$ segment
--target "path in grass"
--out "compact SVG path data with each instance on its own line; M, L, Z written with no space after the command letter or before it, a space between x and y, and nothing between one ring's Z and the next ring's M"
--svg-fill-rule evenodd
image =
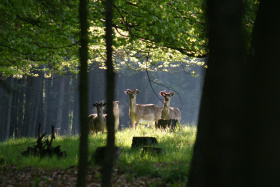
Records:
M114 183L119 185L124 184L136 186L136 184L143 186L159 183L180 184L186 182L190 163L192 155L192 150L195 139L196 128L193 126L182 126L174 132L158 130L147 128L143 126L139 126L137 130L127 129L117 132L116 137L116 145L122 147L122 152L121 157L114 170ZM60 159L56 157L40 159L32 156L28 157L22 157L21 152L25 150L28 145L32 145L37 140L33 138L10 139L6 142L0 143L0 164L0 181L7 181L9 178L14 179L14 183L20 184L20 182L36 184L43 186L53 185L55 182L64 184L71 187L70 183L74 186L77 172L78 154L78 146L79 144L77 136L63 136L55 138L52 146L61 145L61 150L67 152L67 157ZM147 156L141 157L140 150L130 150L133 136L153 136L157 138L158 143L157 147L163 148L167 154L163 157L159 157ZM89 135L89 151L91 156L98 146L105 146L106 142L106 134ZM88 183L91 186L99 185L101 180L100 176L100 167L91 162L88 179ZM9 183L0 182L0 187Z

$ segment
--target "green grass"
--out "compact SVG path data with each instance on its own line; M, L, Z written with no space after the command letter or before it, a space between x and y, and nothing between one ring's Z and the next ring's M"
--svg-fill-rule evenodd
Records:
M174 133L170 130L161 130L139 126L137 130L127 129L122 130L116 133L116 146L122 147L121 157L117 165L123 172L128 173L128 180L133 180L133 177L138 176L162 177L166 182L173 183L186 181L190 163L192 156L192 151L195 139L196 127L188 125L180 126ZM1 165L15 165L19 168L33 167L36 168L43 168L47 170L58 168L63 169L68 168L71 166L77 166L78 162L78 156L79 136L59 136L53 142L53 147L60 145L61 151L66 151L68 157L64 158L58 158L54 156L50 158L40 158L32 156L25 157L20 154L26 150L27 146L35 146L36 138L30 138L10 139L4 142L0 143L0 158L4 158L4 163ZM135 136L151 136L156 137L158 143L157 147L165 149L166 155L158 157L149 155L141 156L141 149L131 149L132 139ZM89 135L89 153L91 157L97 147L106 145L106 133L102 134L94 135ZM91 167L95 167L94 162Z

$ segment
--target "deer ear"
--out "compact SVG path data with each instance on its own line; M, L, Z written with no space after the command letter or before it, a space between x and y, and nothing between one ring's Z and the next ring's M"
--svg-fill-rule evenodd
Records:
M165 92L161 91L159 94L162 96L166 95L165 94Z
M130 95L128 94L132 91L129 89L128 89L127 90L123 92L128 95Z
M170 91L170 95L173 96L174 94L174 92L172 91Z
M102 105L105 107L107 104L105 101Z
M91 104L96 107L96 103Z
M135 89L135 90L138 95L141 91L137 89Z

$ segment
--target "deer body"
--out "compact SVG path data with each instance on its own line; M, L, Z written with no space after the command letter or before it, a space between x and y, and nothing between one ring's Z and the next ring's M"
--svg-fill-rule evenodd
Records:
M103 110L106 105L106 103L102 102L101 103L95 102L97 103L93 103L93 107L94 105L97 109L97 114L93 114L89 115L89 129L90 133L92 131L96 133L100 132L104 132L106 124L106 114L103 114Z
M124 92L130 97L129 110L129 115L131 119L132 123L132 128L136 128L138 124L148 124L152 126L154 126L155 123L157 123L161 116L161 112L162 110L159 106L152 104L147 104L143 105L139 104L136 104L136 95L140 93L140 91L136 89L133 91L132 91L129 89L128 89Z
M181 117L181 113L179 109L177 108L170 107L170 103L171 97L175 94L171 91L170 93L166 93L166 91L162 91L159 93L163 98L164 96L164 106L162 110L161 117L163 119L167 119L165 120L172 119L177 119L180 124Z

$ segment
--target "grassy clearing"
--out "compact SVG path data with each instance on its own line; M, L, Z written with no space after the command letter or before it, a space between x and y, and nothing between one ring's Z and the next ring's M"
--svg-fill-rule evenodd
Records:
M148 176L153 177L159 177L163 179L163 181L170 183L184 182L187 180L187 176L192 155L192 150L195 139L196 127L188 125L183 125L173 133L169 130L163 130L148 128L140 125L137 130L125 129L116 133L116 145L123 148L120 161L116 165L122 172L127 173L127 180L134 180L134 177ZM67 157L59 159L55 156L50 158L26 157L21 156L21 152L25 151L28 145L32 146L36 143L36 138L30 138L10 139L4 142L0 143L0 158L4 158L4 162L0 166L9 165L16 165L19 169L28 167L41 168L48 170L59 168L60 169L65 169L78 164L78 152L79 140L78 136L59 136L53 142L53 146L61 145L61 150L67 152ZM131 150L132 138L135 136L151 136L156 137L159 144L156 146L165 149L166 155L161 157L151 156L141 156L141 149ZM90 135L89 138L89 149L90 157L94 152L98 146L105 146L106 142L106 134ZM91 167L97 167L93 162Z

